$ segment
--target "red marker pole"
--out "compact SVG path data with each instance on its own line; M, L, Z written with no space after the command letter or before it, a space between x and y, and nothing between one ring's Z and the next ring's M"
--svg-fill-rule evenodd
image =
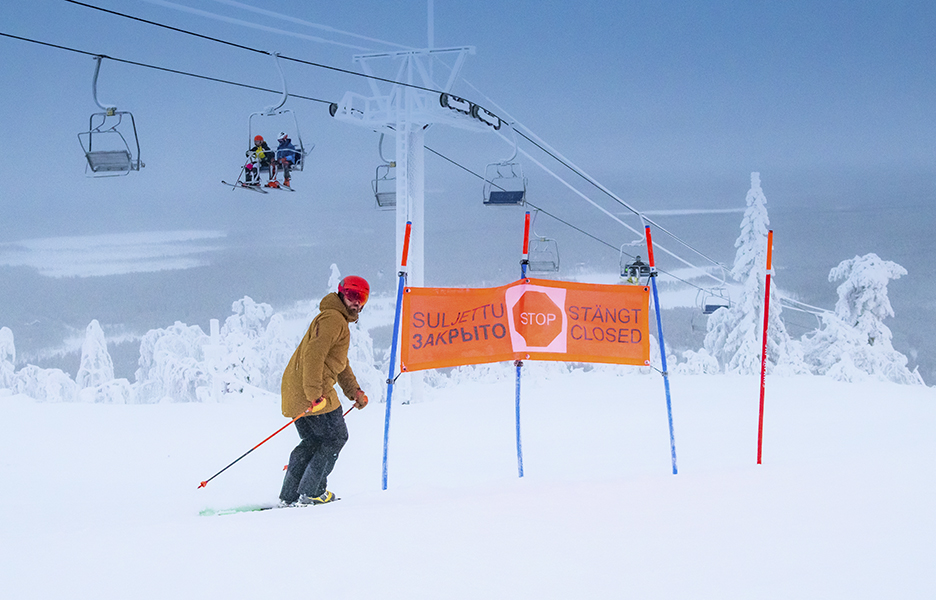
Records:
M529 210L525 213L524 236L523 241L521 265L521 278L526 278L526 270L529 263L528 261L529 255L529 236L531 221L531 216Z
M760 380L760 395L758 429L757 464L762 464L763 419L764 415L765 389L766 358L767 354L767 338L769 318L770 283L772 271L772 254L773 230L768 231L768 243L766 265L766 286L764 309L764 320L762 342L761 373Z

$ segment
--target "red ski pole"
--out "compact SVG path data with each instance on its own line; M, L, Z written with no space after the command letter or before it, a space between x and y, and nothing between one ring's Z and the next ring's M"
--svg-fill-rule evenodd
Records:
M297 420L302 417L311 412L314 406L315 406L322 400L320 399L301 414L291 420L282 427L262 441L225 467L220 471L208 479L200 483L198 489L204 488L208 483L226 470L245 457L254 450L282 431Z

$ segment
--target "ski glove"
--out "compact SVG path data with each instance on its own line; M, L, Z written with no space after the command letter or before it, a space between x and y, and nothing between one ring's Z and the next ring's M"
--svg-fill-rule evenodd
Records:
M354 406L360 410L367 406L368 402L368 398L364 392L359 389L355 395L355 399Z
M324 395L313 401L309 411L312 413L316 413L324 409L326 405L326 398Z

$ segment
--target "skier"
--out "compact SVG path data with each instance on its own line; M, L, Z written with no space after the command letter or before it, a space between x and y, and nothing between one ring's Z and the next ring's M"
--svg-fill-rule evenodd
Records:
M272 166L273 153L260 134L254 137L254 146L247 151L248 162L245 165L245 185L260 186L260 169L266 168L270 179L273 179L275 172Z
M289 138L287 133L281 132L278 137L278 147L275 154L276 162L276 166L283 168L284 178L283 186L290 187L290 178L291 168L298 160L299 154ZM279 187L279 184L274 178L267 185L267 187Z
M349 275L340 282L337 293L328 293L320 303L320 312L312 321L307 332L289 361L282 380L282 414L291 419L309 412L294 422L302 441L291 453L279 498L281 506L321 504L338 499L326 487L327 477L333 469L339 453L349 437L338 396L334 387L338 383L346 397L354 402L354 407L360 410L368 404L368 398L360 388L348 361L350 337L349 323L356 321L368 298L369 286L365 279Z

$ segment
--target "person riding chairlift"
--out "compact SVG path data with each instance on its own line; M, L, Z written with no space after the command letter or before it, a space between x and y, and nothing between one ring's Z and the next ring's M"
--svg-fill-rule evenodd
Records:
M287 133L281 132L278 138L278 147L275 154L275 166L279 166L283 169L284 177L283 186L290 187L291 168L297 162L299 155L295 147L291 142ZM275 170L274 175L271 180L266 187L279 187L280 184L275 180Z
M273 180L275 173L272 160L274 156L273 152L266 143L261 135L254 136L254 146L246 152L249 161L244 166L245 174L245 185L260 186L260 170L265 168L271 181Z
M626 277L626 283L631 284L639 284L640 277L644 275L649 275L650 271L649 266L645 263L642 262L640 256L637 254L635 261L625 267L625 271L622 275L622 277Z

